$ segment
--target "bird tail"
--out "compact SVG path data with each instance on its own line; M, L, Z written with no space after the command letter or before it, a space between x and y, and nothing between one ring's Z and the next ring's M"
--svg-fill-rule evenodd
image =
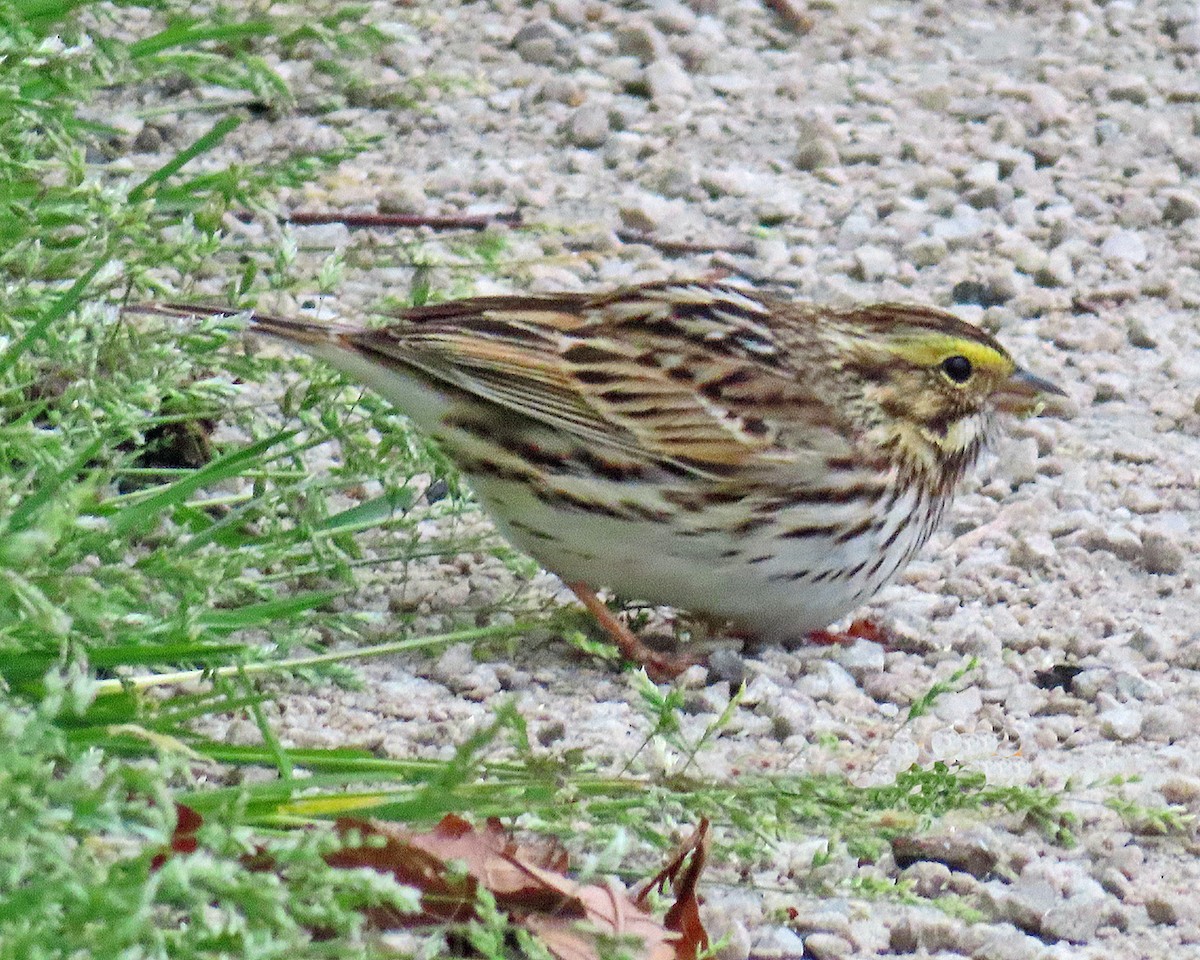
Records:
M319 322L276 316L252 311L183 303L148 303L132 305L124 309L129 312L184 318L220 316L227 318L244 317L248 319L252 331L275 337L302 346L313 346L335 342L341 335L353 332L358 328L346 324Z

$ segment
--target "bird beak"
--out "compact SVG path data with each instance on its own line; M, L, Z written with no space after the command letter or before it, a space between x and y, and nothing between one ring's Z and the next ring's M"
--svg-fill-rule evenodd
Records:
M1038 413L1047 397L1067 397L1067 393L1051 382L1018 367L1005 382L998 387L993 395L996 407L1004 412L1022 415L1029 415Z

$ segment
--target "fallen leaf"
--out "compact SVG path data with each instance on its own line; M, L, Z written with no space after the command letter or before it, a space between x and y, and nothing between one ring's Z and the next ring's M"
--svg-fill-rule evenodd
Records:
M637 898L637 904L644 904L650 890L661 890L669 881L676 899L664 918L666 928L680 935L675 942L675 960L693 960L702 951L709 948L709 939L700 917L697 890L699 878L706 864L710 847L709 831L710 821L703 817L693 834L680 845L671 861L643 887Z
M350 820L337 821L337 829L344 837L355 833L369 841L325 856L331 866L368 867L393 874L401 882L421 890L422 914L402 915L380 911L367 914L373 923L385 928L422 926L434 921L473 919L476 894L480 888L488 890L512 922L535 934L555 960L601 960L600 947L618 938L637 960L676 960L681 956L675 946L679 936L655 918L615 879L603 884L582 884L564 875L566 857L559 847L541 851L516 844L493 819L480 831L458 816L448 815L430 832L420 833L384 823ZM367 839L381 836L383 844Z

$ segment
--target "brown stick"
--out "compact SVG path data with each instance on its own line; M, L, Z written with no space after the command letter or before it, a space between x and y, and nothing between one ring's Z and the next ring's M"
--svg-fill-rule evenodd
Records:
M649 245L665 253L672 254L696 254L721 252L745 255L753 255L755 251L754 245L749 241L742 241L728 244L708 243L662 239L637 231L619 230L615 233L622 243Z
M340 223L350 228L408 228L427 227L437 230L449 230L458 229L481 230L497 223L515 227L522 224L520 211L507 211L492 215L427 215L341 212L337 211L294 211L287 218L289 222L299 225L314 225Z

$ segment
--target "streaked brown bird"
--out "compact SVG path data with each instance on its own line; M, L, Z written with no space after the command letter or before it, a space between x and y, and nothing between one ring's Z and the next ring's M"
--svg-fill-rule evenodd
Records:
M994 337L942 310L889 303L839 309L778 299L722 282L662 282L605 293L481 297L403 310L381 329L252 314L253 329L297 345L383 395L443 446L508 540L562 578L601 622L623 653L659 677L673 676L690 660L647 649L596 597L596 588L726 621L767 640L796 639L826 626L863 603L898 574L938 526L963 475L975 464L1002 413L1033 414L1043 394L1063 394L1059 388L1019 367ZM165 312L234 315L236 311L172 305Z

